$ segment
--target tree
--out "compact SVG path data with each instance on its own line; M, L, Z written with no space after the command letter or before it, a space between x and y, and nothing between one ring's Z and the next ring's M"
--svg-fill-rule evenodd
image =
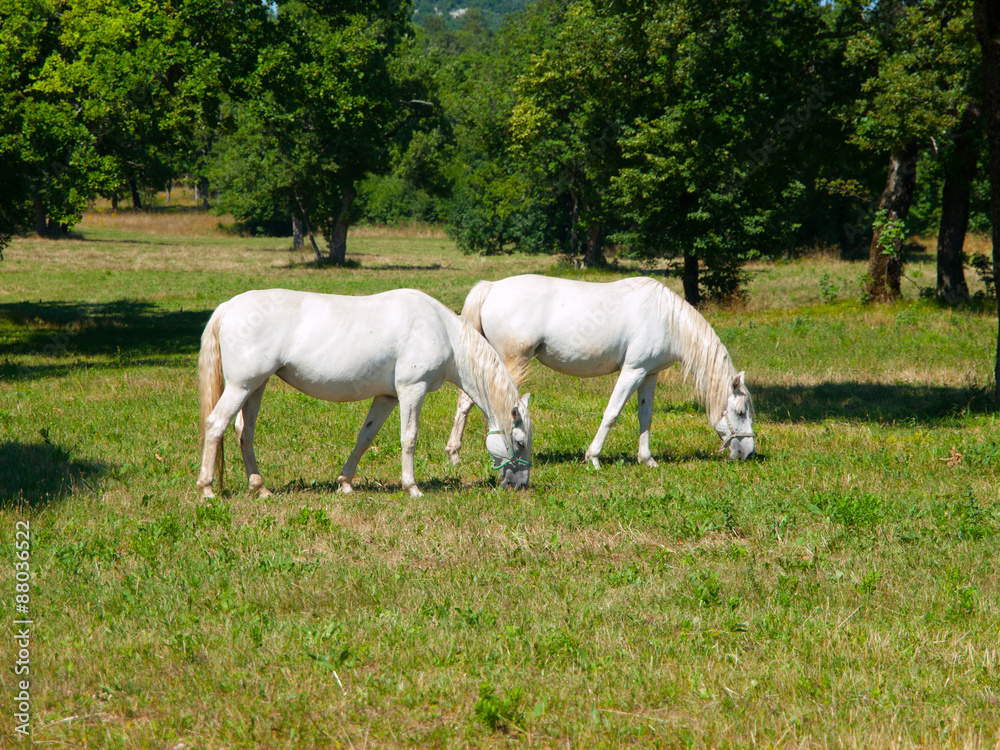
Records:
M975 0L974 9L975 30L981 49L986 127L989 143L990 208L992 230L992 263L994 280L1000 279L1000 10L995 2L987 0ZM1000 408L1000 291L997 292L998 333L994 377L996 391L995 404Z
M567 3L562 0L541 0L520 13L509 15L494 38L464 36L461 46L437 44L433 48L441 63L437 86L445 114L454 132L455 145L451 173L454 183L448 208L449 232L463 251L491 254L510 252L551 252L567 248L570 233L566 211L546 184L538 183L521 162L512 157L512 114L517 101L516 86L533 58L550 44L562 20Z
M220 0L182 0L167 4L96 0L30 0L25 3L0 0L0 57L3 134L0 138L0 157L10 178L2 199L2 213L23 227L28 202L38 234L64 230L76 222L85 203L97 193L115 196L127 191L138 208L140 187L161 187L192 163L213 130L221 89L237 75L247 56L257 51L244 40L267 16L261 3Z
M77 103L52 72L60 70L60 14L55 3L44 0L0 0L0 82L0 162L3 166L3 184L0 188L0 234L9 234L32 226L41 235L60 230L75 222L86 201L88 193L86 166L92 155L93 141L78 115Z
M969 226L972 186L979 160L981 132L977 125L980 118L979 104L970 102L960 120L943 157L944 167L944 181L941 189L940 208L941 213L937 238L937 263L936 296L947 304L969 299L969 292L964 273L964 240Z
M611 180L621 167L621 134L639 113L645 87L640 78L643 49L629 38L632 31L625 18L588 0L579 1L568 10L550 46L535 56L515 87L518 98L511 115L511 157L535 184L546 186L550 202L563 202L569 206L569 253L583 254L586 265L604 264L602 247L609 228L615 228L617 217L611 197Z
M682 258L685 298L698 305L704 286L712 297L725 297L738 292L742 265L748 258L784 251L794 235L797 219L788 209L803 190L796 164L810 129L820 120L831 94L817 74L824 47L815 43L822 25L818 7L810 3L730 2L723 0L685 0L660 6L650 16L624 2L623 16L636 19L638 31L629 37L643 44L644 70L638 74L650 86L649 104L623 135L624 166L613 180L622 217L630 228L616 237L640 257Z
M356 0L291 0L273 5L272 27L259 52L257 68L244 80L244 94L231 100L214 172L226 196L223 206L243 217L277 208L320 228L329 244L329 262L345 263L347 230L358 183L367 173L387 168L387 135L399 100L387 66L407 28L407 4L398 1Z
M848 115L856 124L853 140L865 149L888 155L889 166L886 182L876 206L865 294L871 301L888 302L900 298L905 223L914 195L919 150L931 144L931 139L943 140L958 124L971 101L968 56L962 52L968 47L969 0L885 0L859 10L867 20L864 29L849 42L849 53L853 62L869 71L862 88L864 95Z

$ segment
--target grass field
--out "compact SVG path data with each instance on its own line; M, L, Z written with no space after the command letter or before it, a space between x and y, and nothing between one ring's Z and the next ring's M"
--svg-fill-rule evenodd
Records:
M15 239L0 267L0 662L3 678L0 746L16 746L18 677L17 531L29 524L30 733L44 747L214 748L255 747L1000 747L1000 425L991 407L997 319L990 310L939 308L907 281L907 300L893 307L863 307L855 301L863 266L818 256L753 266L746 305L705 311L755 395L758 460L738 465L721 458L716 437L679 370L664 373L658 386L651 443L659 469L636 465L637 420L631 404L610 436L599 473L582 462L614 381L565 379L533 364L527 385L535 427L532 489L518 494L498 489L481 441L485 421L473 413L462 466L453 467L444 453L457 393L449 386L429 397L421 418L416 477L426 495L416 502L400 491L398 414L391 418L360 468L354 495L336 495L334 479L352 446L368 404L328 404L309 399L276 381L267 387L256 451L274 498L246 496L232 437L227 492L214 502L199 502L194 486L199 460L195 363L201 329L215 305L248 288L281 287L360 295L402 286L421 288L457 310L473 282L532 271L608 281L635 270L575 271L546 257L463 257L444 236L367 232L349 238L350 269L317 268L286 240L227 237L206 215L176 211L145 215L91 213L73 240ZM934 283L933 247L906 267L916 285Z

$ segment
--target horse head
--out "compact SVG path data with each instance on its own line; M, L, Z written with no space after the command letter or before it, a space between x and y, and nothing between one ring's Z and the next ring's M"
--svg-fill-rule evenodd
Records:
M752 403L750 395L745 385L745 373L741 371L733 378L725 409L722 417L714 427L723 443L721 452L729 451L731 459L746 460L755 456L755 437L752 424Z
M494 468L498 470L500 479L500 487L524 488L528 486L531 465L532 435L532 428L528 405L530 394L525 394L517 405L512 408L512 427L509 435L499 430L490 430L487 435L486 446L494 462Z

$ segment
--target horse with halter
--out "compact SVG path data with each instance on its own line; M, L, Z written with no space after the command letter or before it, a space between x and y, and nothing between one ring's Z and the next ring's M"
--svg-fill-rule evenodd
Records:
M732 459L748 459L755 453L751 398L745 383L745 373L735 371L727 350L710 325L696 309L654 278L629 278L609 283L595 283L524 274L496 282L482 281L475 285L465 300L462 315L487 338L512 371L522 371L532 358L560 373L586 378L620 372L597 432L584 457L599 469L599 456L609 432L631 395L638 391L639 446L638 461L656 467L648 442L657 373L680 361L694 381L711 423ZM458 464L465 422L473 403L466 394L460 394L453 430L446 450Z
M268 495L253 452L253 435L266 383L273 374L304 393L319 399L341 402L373 399L354 448L338 476L339 491L350 492L358 463L397 403L401 411L402 487L414 497L422 495L414 479L414 455L420 410L426 395L451 381L486 414L489 431L485 442L503 486L524 487L529 480L532 433L527 394L520 399L516 383L493 348L466 321L427 294L404 288L363 298L275 289L247 292L222 303L212 315L203 333L198 367L201 404L202 464L197 484L203 497L212 497L213 475L224 471L222 439L229 424L234 421L251 492Z

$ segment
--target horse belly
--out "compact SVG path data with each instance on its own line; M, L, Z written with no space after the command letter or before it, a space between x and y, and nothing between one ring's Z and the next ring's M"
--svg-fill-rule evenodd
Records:
M563 351L560 347L543 344L537 348L535 355L541 364L562 374L584 378L601 376L615 372L621 369L621 358L615 353L611 353L594 348L581 347L568 351Z
M349 402L365 400L381 395L395 396L396 392L391 370L368 367L352 370L345 368L325 367L322 372L297 364L284 366L276 372L277 376L298 390L312 397L332 402Z

